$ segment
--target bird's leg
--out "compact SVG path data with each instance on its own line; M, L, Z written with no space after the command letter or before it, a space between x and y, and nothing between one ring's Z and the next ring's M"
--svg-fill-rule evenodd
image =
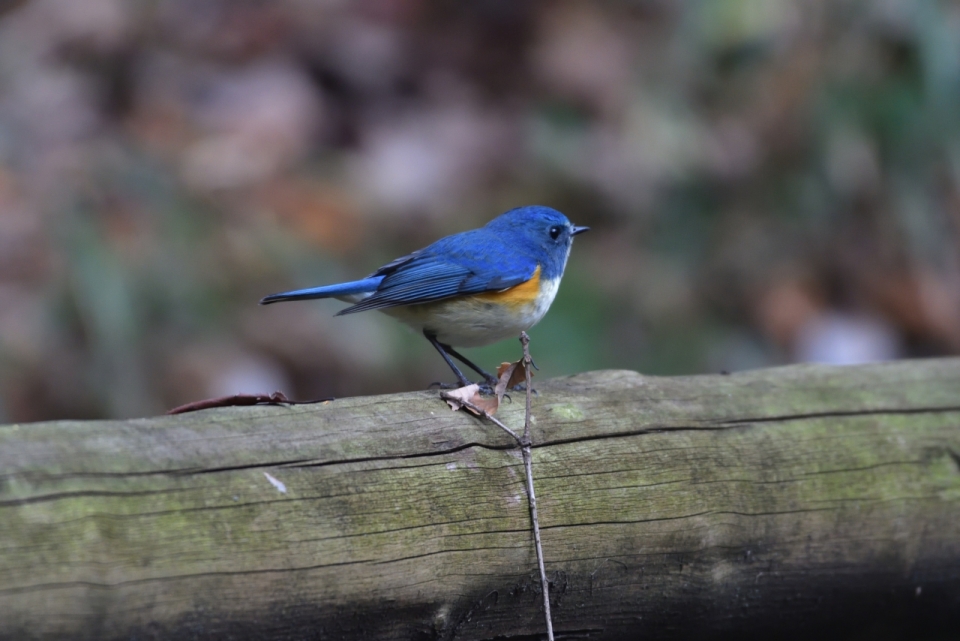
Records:
M472 384L452 360L442 344L439 342L434 334L424 331L423 333L426 338L435 348L440 354L447 364L452 370L456 376L460 385L465 386Z
M456 358L483 377L487 385L495 388L498 379L472 362L464 356L455 350L449 345L440 343L441 346L448 354Z

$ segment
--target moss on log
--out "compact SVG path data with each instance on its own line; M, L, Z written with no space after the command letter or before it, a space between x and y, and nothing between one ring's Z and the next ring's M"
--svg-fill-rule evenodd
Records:
M544 630L520 454L502 430L448 407L432 392L346 399L307 406L232 408L129 421L61 422L0 426L0 638L466 639L534 638ZM804 634L820 625L858 626L874 614L899 625L954 626L960 606L960 358L843 368L796 366L723 376L657 378L624 371L596 372L540 383L533 405L534 470L557 637L666 639L718 635ZM508 426L522 426L523 402L513 402L497 414Z

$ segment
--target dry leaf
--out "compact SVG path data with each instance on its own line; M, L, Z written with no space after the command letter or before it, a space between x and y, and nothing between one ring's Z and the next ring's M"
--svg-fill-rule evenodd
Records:
M477 407L489 416L493 416L499 408L500 399L497 397L484 397L477 393L471 403Z
M495 393L498 400L502 400L507 390L512 388L517 385L526 382L526 368L522 359L513 363L502 363L497 369L498 384L495 389ZM531 372L531 377L533 376L533 372Z
M452 410L456 411L462 407L464 402L472 402L471 400L479 391L479 385L473 384L451 390L444 390L440 392L440 396L448 402Z
M499 398L495 397L491 398L486 398L480 395L479 390L479 385L475 384L471 384L460 388L440 392L440 397L446 401L454 411L464 408L473 414L478 416L485 413L492 416L497 410L499 406Z

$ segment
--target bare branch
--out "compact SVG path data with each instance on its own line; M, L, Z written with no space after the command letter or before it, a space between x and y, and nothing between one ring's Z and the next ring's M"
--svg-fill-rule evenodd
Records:
M530 440L531 404L532 389L531 384L531 370L532 360L529 350L529 338L526 332L521 332L519 339L522 345L526 379L526 387L525 392L526 402L524 428L522 447L526 478L527 490L542 589L544 612L548 638L550 641L554 640L549 593L549 582L546 575L544 559L533 479L531 442Z

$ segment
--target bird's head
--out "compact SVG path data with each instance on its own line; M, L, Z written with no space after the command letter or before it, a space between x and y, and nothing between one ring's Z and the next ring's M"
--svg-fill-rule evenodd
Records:
M571 247L574 236L589 230L589 227L575 226L559 211L543 206L524 206L508 211L489 222L486 227L515 246L522 248L543 262L562 271Z

